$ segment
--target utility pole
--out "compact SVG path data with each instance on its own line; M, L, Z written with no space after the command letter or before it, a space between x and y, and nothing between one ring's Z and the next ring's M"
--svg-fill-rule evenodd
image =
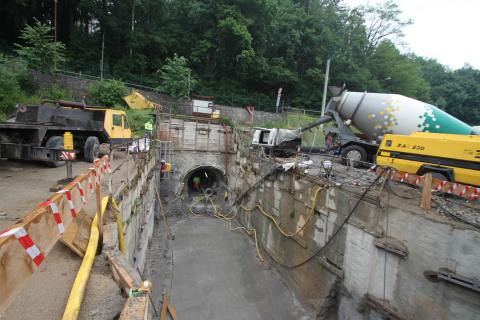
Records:
M56 47L56 37L57 33L56 26L57 18L57 4L58 0L54 0L55 10L55 16L54 21L55 19L54 25L55 23L54 30L54 70L57 70L56 64L57 60Z
M100 64L101 76L101 82L103 79L103 68L104 52L104 37L105 31L103 31L102 47L102 51Z
M326 74L325 79L323 97L322 102L321 117L323 117L325 113L325 108L327 91L328 83L329 71L330 63L330 59L328 59L327 62ZM322 125L321 123L320 128L323 132L323 124Z
M276 113L278 113L278 109L279 107L280 101L282 90L282 88L279 88L278 93L276 107Z

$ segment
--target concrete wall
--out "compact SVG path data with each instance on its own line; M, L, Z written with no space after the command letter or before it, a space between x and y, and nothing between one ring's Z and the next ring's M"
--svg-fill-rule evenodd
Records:
M36 83L38 87L45 85L49 87L55 84L62 90L70 90L72 93L72 99L76 101L80 101L84 94L88 92L88 87L97 82L95 81L66 75L56 74L42 74L39 72L32 70L30 72L31 76ZM140 93L146 97L150 101L161 104L165 107L164 112L170 112L170 108L180 115L192 115L192 110L189 100L184 99L180 102L167 95L150 91L140 90ZM220 105L214 104L214 110L221 110L222 117L235 120L237 123L250 122L250 116L245 108ZM254 111L253 124L257 126L267 122L274 122L285 118L286 115L260 111ZM129 94L136 88L126 87L125 95ZM87 94L87 103L89 98Z
M145 167L138 179L133 178L131 188L128 192L121 192L119 196L119 202L118 204L123 227L125 247L125 258L136 271L137 266L141 271L144 268L148 243L152 235L154 223L154 212L156 200L156 194L154 186L159 177L157 168L158 164L157 158L153 157ZM132 168L132 177L136 176Z
M313 215L304 230L294 237L287 237L281 234L274 224L258 210L249 211L239 210L239 222L250 228L255 228L261 243L274 259L289 267L272 264L278 269L286 283L319 319L379 319L383 317L361 299L367 293L383 302L385 278L385 293L388 309L399 314L404 319L480 319L480 293L445 281L428 281L423 272L447 267L452 260L458 261L457 274L479 281L480 275L480 231L465 224L454 223L432 212L425 214L418 207L418 203L407 203L391 196L388 211L384 194L379 206L375 198L367 195L346 224L341 226L362 194L352 188L336 187L319 191ZM298 176L294 178L290 173L281 173L276 181L267 178L241 202L248 209L258 204L278 221L284 231L291 234L299 230L306 220L311 210L317 186ZM230 174L230 185L242 185L251 160L239 157L234 160ZM396 254L381 249L373 243L385 241L387 212L389 243L393 242L407 249L409 253L406 259ZM268 164L255 163L239 195L261 178L270 169ZM339 230L338 234L324 250L308 262L297 268L288 268L306 260L319 250Z

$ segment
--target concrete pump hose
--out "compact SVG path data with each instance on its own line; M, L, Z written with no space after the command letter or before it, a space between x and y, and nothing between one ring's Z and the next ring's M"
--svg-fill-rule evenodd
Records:
M205 198L208 198L214 209L214 214L216 218L228 221L230 226L230 230L233 231L238 229L242 229L246 231L249 236L253 235L250 231L245 228L241 226L236 228L232 228L232 220L236 215L237 211L233 217L229 218L228 218L217 211L212 199L207 195L205 195L197 200L190 208L191 213L196 216L200 216L200 214L197 214L192 211L192 208L198 203ZM253 229L255 238L255 243L257 251L257 252L261 261L264 261L259 251L259 250L256 231L257 230Z
M312 216L315 209L315 205L317 197L317 195L319 191L325 189L323 188L318 188L315 193L314 201L313 202L311 211L303 226L293 234L288 234L283 231L280 227L277 222L273 217L269 215L262 209L260 205L256 205L253 207L249 209L241 205L239 207L243 208L245 210L250 211L258 207L263 214L268 217L274 222L278 229L284 236L291 237L295 236L303 230L309 221Z
M85 290L86 286L97 250L99 239L99 235L97 219L97 214L92 223L90 237L83 261L81 265L71 291L62 320L73 320L78 318L79 313ZM108 203L108 195L102 199L102 216Z

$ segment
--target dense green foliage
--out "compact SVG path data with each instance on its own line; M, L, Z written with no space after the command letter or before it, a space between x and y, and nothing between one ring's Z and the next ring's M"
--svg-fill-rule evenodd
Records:
M64 100L72 100L72 94L71 90L60 90L57 85L53 85L53 86L46 88L45 93L44 91L43 97L44 97L51 100L59 100L57 99Z
M215 90L270 99L270 110L275 108L276 93L279 87L283 88L282 101L294 108L320 109L326 62L331 58L330 85L345 79L348 90L393 93L401 94L434 104L472 125L480 124L480 114L478 108L480 84L479 71L467 65L459 70L451 70L434 60L403 53L398 49L404 45L403 28L413 23L399 18L401 12L393 0L378 4L351 8L338 0L113 0L67 0L57 3L57 39L66 45L66 56L71 71L98 74L104 40L104 65L107 70L115 70L139 75L139 81L149 81L150 87L158 87L163 92L180 97L185 95L186 81L185 70L191 70L191 78L198 80L193 93L199 94L203 87L207 93ZM3 7L4 13L0 22L0 45L11 46L15 43L27 45L28 39L19 37L26 25L39 26L35 19L52 27L54 20L54 2L43 0L8 1ZM258 99L250 101L235 100L239 107L253 105ZM230 94L225 94L225 101L235 98ZM167 69L180 66L179 72Z
M0 53L0 121L4 121L5 117L13 113L15 105L22 103L35 103L39 101L39 99L30 96L27 92L32 89L33 85L27 74L27 71L24 66L13 61L13 60L4 58Z
M157 91L167 94L180 99L187 98L189 85L194 86L196 82L196 80L189 76L189 70L186 66L188 60L183 57L178 57L176 53L174 55L174 59L166 58L167 64L163 66L161 70L158 71L162 83L157 89Z
M35 25L31 27L27 25L20 36L21 39L25 40L26 44L25 46L17 44L15 45L20 48L16 51L25 58L28 67L39 71L43 73L50 73L54 70L56 58L57 63L65 61L64 52L65 46L60 42L54 43L53 36L50 35L52 28L42 23L35 19Z
M114 80L110 80L106 81L98 81L94 84L89 87L88 90L90 102L96 105L105 106L111 108L117 105L121 105L125 102L123 98L126 94L126 90L125 86L122 82Z

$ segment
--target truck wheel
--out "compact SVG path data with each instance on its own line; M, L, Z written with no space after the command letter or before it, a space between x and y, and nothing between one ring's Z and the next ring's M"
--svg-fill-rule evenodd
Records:
M53 136L47 141L46 146L48 148L58 148L63 149L64 147L64 141L63 137L59 136ZM60 167L65 165L67 161L46 161L46 164L51 167Z
M363 166L362 162L366 162L367 158L367 154L365 150L361 147L356 145L352 145L344 149L341 154L342 159L342 163L347 166L351 165L350 164L350 159L355 161L354 166L356 168Z
M84 155L85 161L93 163L95 159L99 158L99 142L98 138L94 136L91 136L87 138L85 145L84 151Z

